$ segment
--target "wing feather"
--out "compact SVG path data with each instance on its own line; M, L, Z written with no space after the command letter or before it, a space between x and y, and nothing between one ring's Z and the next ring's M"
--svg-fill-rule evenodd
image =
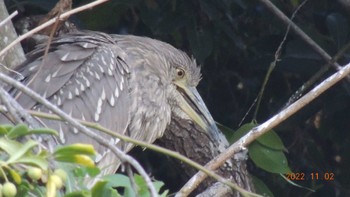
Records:
M21 81L36 92L44 96L50 101L58 106L67 113L69 113L75 118L99 123L103 126L114 131L124 134L126 132L130 119L129 107L131 98L129 94L128 83L129 68L123 59L126 55L107 34L99 33L78 33L52 41L50 50L45 60L41 58L40 54L43 55L45 45L42 45L28 56L28 61L18 67L16 70L23 74L24 79ZM74 143L79 142L92 143L101 155L107 155L103 152L104 148L95 141L86 136L82 133L64 123L50 120L42 120L46 126L54 128L61 132L58 140L62 143ZM35 108L41 111L47 111L44 107L34 101L27 96L17 91L13 90L12 92L20 104L29 109ZM102 157L101 161L112 161L112 157ZM114 169L119 165L114 165Z

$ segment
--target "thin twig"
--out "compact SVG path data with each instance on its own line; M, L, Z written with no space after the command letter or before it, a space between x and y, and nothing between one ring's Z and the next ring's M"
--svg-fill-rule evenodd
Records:
M16 11L15 11L5 19L4 20L0 22L0 28L2 28L2 26L6 24L8 22L12 20L12 18L14 18L18 13L17 9Z
M13 117L13 119L15 123L21 123L23 122L21 118L18 113L18 112L13 106L9 100L6 98L12 98L4 89L1 84L0 89L0 99L1 103L3 103L6 109L12 116L11 121Z
M14 41L6 47L0 52L0 57L4 56L8 51L10 49L14 46L19 43L23 40L29 37L47 27L55 23L56 19L57 18L54 18L50 20L37 27L26 33L20 36ZM96 6L105 2L110 1L108 0L97 0L95 1L90 3L71 10L67 12L66 12L59 16L59 19L62 20L72 15L85 10L90 9Z
M122 162L126 162L133 166L138 172L145 180L152 196L158 196L153 184L152 183L150 178L142 167L136 160L119 149L115 146L111 145L108 140L84 126L54 105L38 94L31 90L27 87L19 82L7 76L0 72L0 80L6 83L11 85L29 96L59 116L74 127L78 129L85 134L95 140L102 145L110 149Z
M256 108L254 112L253 119L257 119L257 115L260 108L261 100L262 102L263 95L265 91L265 88L272 73L276 66L278 61L279 61L284 44L286 41L288 34L289 34L292 23L289 23L287 27L287 29L282 40L277 49L274 55L274 60L270 65L265 77L261 88L259 93L257 97L256 104ZM292 22L296 15L299 11L308 1L309 0L305 0L299 5L293 13L290 19Z
M257 138L266 133L307 105L316 98L328 89L344 78L350 74L350 62L348 64L322 82L305 95L282 111L275 115L271 118L262 124L254 128L236 142L230 146L227 150L216 157L204 166L208 169L214 170L223 165L226 160L231 158L233 155L246 147ZM198 172L184 185L178 193L177 196L180 197L189 195L207 176L207 175L201 172Z
M37 128L39 127L39 123L31 116L29 114L26 110L24 110L22 106L18 104L8 92L6 92L2 86L2 82L1 84L0 89L0 101L5 105L5 109L13 116L14 120L12 120L16 123L19 123L24 122L30 126L32 128Z
M328 64L323 65L320 70L319 70L306 82L296 91L294 93L289 99L287 103L285 104L283 108L287 107L288 106L292 103L299 99L304 92L310 89L310 88L316 81L320 79L321 75L322 76L329 70L330 64L326 63ZM332 62L335 62L339 60L341 56L343 56L346 51L350 48L350 42L349 42L341 48L332 59ZM345 87L348 91L349 92L348 88L346 87ZM343 84L346 85L348 84Z
M329 63L337 69L335 70L337 70L341 69L340 65L337 62L331 63L331 56L325 51L312 39L302 30L292 21L281 11L272 3L268 0L258 0L262 3L272 12L287 25L290 25L292 31L296 34L303 40L314 50L328 63Z
M48 38L44 52L43 59L39 68L39 69L34 75L31 80L27 82L27 85L32 83L36 78L36 77L40 71L44 66L46 63L47 59L47 55L49 51L52 41L54 35L57 29L59 23L60 15L59 13L56 18L55 16L56 19L49 36ZM16 99L19 98L22 93L21 91L17 96L16 94Z
M136 194L138 190L138 187L135 181L134 176L132 169L130 165L127 165L126 167L126 171L128 175L131 186L131 187L135 192Z

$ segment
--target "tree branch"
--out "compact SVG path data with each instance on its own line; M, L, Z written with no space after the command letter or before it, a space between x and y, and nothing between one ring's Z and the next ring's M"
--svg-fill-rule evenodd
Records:
M322 82L298 100L282 111L275 115L271 118L262 124L252 129L248 133L233 144L225 151L205 165L206 169L214 170L221 166L224 162L232 157L236 153L240 151L245 149L249 144L262 135L266 133L278 125L304 107L328 89L344 78L350 74L350 62L348 64ZM208 176L202 172L199 172L191 178L182 188L176 195L176 197L180 197L189 195L193 190L197 186Z
M10 15L0 22L0 28L2 28L2 26L3 26L7 23L11 21L18 13L17 9L16 11L15 11Z
M311 38L302 30L290 19L272 3L268 0L258 0L262 3L284 23L288 26L290 26L291 30L296 34L303 40L314 50L328 63L336 68L336 70L342 69L338 63L334 62L333 64L332 60L332 57L325 51Z
M1 21L0 30L0 50L5 48L9 48L7 50L11 49L11 53L7 53L9 54L5 56L0 55L0 63L9 67L10 68L21 63L25 60L25 56L22 48L21 45L18 45L19 42L15 43L10 47L7 47L17 38L17 34L10 19L12 18L11 16L15 15L16 13L17 12L12 13L10 17L5 6L5 5L3 0L0 0L0 23ZM3 68L7 69L6 67Z
M56 22L57 18L56 17L52 19L51 19L37 27L24 34L20 36L14 41L6 47L0 52L0 58L6 54L11 48L23 40L42 30ZM97 0L95 1L90 3L71 10L64 13L59 16L59 20L63 20L72 15L88 9L90 9L100 4L107 2L109 0Z

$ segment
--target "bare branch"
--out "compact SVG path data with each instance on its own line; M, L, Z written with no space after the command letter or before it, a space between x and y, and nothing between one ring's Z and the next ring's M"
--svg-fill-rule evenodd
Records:
M236 142L229 147L226 151L222 153L211 161L205 166L207 169L214 170L223 165L226 160L230 158L236 153L240 151L245 149L249 144L262 135L266 133L278 125L304 107L328 89L344 78L350 74L350 62L348 64L322 82L298 100L279 113L275 115L271 118L262 124L254 128ZM187 196L198 185L208 176L202 172L199 172L191 178L181 189L176 196L178 197Z
M11 14L11 16L8 14L4 1L0 1L0 21L2 21L2 25L0 28L0 50L8 47L9 50L11 49L11 53L7 53L9 54L5 56L0 56L0 63L2 63L1 67L2 67L6 69L8 69L2 66L5 65L9 67L10 68L21 63L25 60L25 56L22 47L17 43L12 45L12 47L7 46L10 45L16 38L17 40L17 34L10 19L15 13ZM6 70L2 72L7 72Z
M20 36L14 41L5 48L0 52L0 58L5 55L8 51L10 49L17 44L23 40L42 30L56 22L57 18L54 18L50 20L37 27L26 33ZM79 7L64 13L59 16L59 20L63 20L68 17L72 15L85 10L90 9L98 5L108 1L109 0L97 0L95 1L90 3Z
M18 111L17 112L14 106L13 108L13 103L11 103L11 101L7 98L11 98L14 99L10 96L9 96L8 92L5 91L1 85L0 87L0 97L1 103L3 103L6 109L11 115L11 120L14 119L12 120L16 123L22 123L21 117L19 116Z
M59 15L72 9L72 0L59 0L56 4L54 8L52 8L50 12L42 19L39 21L38 26L46 22L51 19L56 17L57 19L55 23L53 29L51 26L44 29L40 31L40 34L47 35L51 37L56 33L56 30L60 29L64 22L65 21L59 20Z
M264 79L263 84L257 97L254 102L254 104L256 100L256 108L254 112L253 118L256 119L258 112L260 108L261 100L262 100L266 85L267 85L268 81L270 78L271 74L275 68L280 57L284 44L286 41L287 37L289 34L291 26L294 23L289 23L287 27L287 29L282 40L277 49L274 55L274 59L272 63L270 63L270 65L266 75ZM305 0L305 1L301 3L293 13L290 19L291 22L295 17L298 12L308 1L309 0Z
M6 106L6 108L13 117L15 123L19 123L24 122L30 126L32 128L37 128L39 127L39 123L33 118L29 114L26 110L23 109L21 105L20 105L10 96L8 92L7 93L1 85L0 87L0 99L2 103Z
M18 13L17 9L16 11L15 11L5 19L4 20L0 22L0 28L2 28L2 26L3 26L14 18Z
M268 0L258 0L262 3L284 23L288 26L290 26L291 30L296 34L303 40L314 50L328 63L334 66L337 70L341 69L340 65L337 63L332 63L332 57L325 51L311 38L302 30L290 19L272 3Z

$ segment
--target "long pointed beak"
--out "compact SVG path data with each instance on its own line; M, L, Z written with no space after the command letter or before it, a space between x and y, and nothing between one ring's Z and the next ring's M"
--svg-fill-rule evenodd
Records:
M180 103L180 108L197 124L205 131L209 133L210 135L218 140L220 140L220 134L221 134L216 125L214 120L213 119L204 102L195 87L187 87L185 86L181 83L176 83L178 90L181 94L182 95Z

